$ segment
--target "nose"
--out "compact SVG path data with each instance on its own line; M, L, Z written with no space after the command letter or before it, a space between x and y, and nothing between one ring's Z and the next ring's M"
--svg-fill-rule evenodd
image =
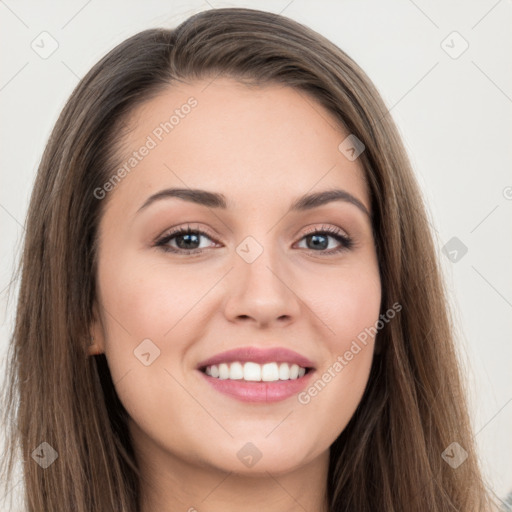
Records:
M301 306L301 302L298 295L297 285L294 281L292 272L278 249L269 247L263 247L263 251L254 261L246 260L238 254L234 254L235 261L233 270L229 273L228 296L225 306L225 314L231 322L242 322L252 323L259 327L266 327L279 326L291 323L299 317Z

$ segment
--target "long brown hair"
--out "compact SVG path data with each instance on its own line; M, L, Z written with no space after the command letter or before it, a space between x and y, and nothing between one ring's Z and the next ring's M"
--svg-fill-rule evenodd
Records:
M366 148L360 156L372 198L373 226L383 292L381 313L399 302L403 310L378 333L379 352L375 355L366 391L350 422L330 448L328 491L331 511L415 511L436 512L489 510L491 500L480 472L469 420L463 383L453 339L453 327L426 208L398 132L379 93L360 67L343 51L315 31L283 16L251 9L233 8L209 10L193 16L174 29L153 29L140 32L115 47L91 69L74 90L54 127L38 170L27 219L16 320L7 365L9 384L5 392L5 421L8 437L5 471L9 476L21 449L26 506L29 512L64 510L77 512L112 511L136 512L139 508L139 473L127 427L125 411L116 394L104 355L86 356L96 288L97 231L104 204L93 193L112 177L120 142L119 127L125 126L130 112L177 81L229 76L248 84L280 83L292 87L329 110L344 128L363 142ZM34 451L45 441L59 454L57 462L44 469L34 462ZM456 468L444 461L442 454L455 441L469 454L466 460Z

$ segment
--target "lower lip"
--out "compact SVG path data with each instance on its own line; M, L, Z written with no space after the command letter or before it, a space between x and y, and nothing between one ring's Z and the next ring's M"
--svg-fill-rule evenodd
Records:
M307 386L312 376L315 372L311 370L302 377L292 380L265 382L251 382L240 380L220 379L209 376L202 371L198 370L203 377L213 388L222 393L244 402L275 402L284 400L299 393Z

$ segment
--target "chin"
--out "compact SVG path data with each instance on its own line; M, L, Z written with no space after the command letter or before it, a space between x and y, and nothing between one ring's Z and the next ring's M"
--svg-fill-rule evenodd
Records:
M215 445L215 451L211 453L208 462L222 471L231 472L242 475L264 476L270 473L274 475L290 473L314 459L322 450L315 451L312 446L298 444L296 438L290 437L286 440L277 436L272 440L262 435L260 439L255 436L246 440L235 440L231 439L223 446ZM212 450L210 446L208 451Z

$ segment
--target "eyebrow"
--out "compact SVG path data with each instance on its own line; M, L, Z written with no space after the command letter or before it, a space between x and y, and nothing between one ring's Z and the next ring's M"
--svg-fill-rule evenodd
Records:
M163 199L176 198L186 201L205 206L209 208L224 209L228 209L228 202L226 198L223 194L197 189L170 188L158 192L150 196L139 209L137 213L154 203ZM358 199L347 191L340 189L333 189L304 195L295 200L291 205L289 211L294 212L306 211L336 201L342 201L354 205L369 217L372 217L365 205Z

